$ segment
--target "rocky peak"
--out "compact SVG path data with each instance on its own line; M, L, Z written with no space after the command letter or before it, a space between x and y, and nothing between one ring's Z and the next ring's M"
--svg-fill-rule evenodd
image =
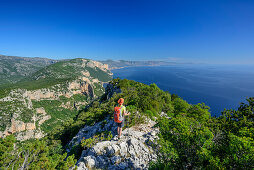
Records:
M108 69L108 64L104 64L100 62L92 60L89 60L87 63L87 60L83 59L83 64L85 60L86 64L86 66L94 68L95 67L97 67L104 71L107 71Z

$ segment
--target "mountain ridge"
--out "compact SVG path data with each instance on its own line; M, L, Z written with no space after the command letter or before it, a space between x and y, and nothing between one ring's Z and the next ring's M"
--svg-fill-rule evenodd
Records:
M57 62L59 60L54 60L45 58L41 58L33 57L35 58L26 57L8 56L4 55L0 55L0 76L1 82L0 80L0 85L11 84L15 83L21 80L26 77L30 76L30 75L44 67Z

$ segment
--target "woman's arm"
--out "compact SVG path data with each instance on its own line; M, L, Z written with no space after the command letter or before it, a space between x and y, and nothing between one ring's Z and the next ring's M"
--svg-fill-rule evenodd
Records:
M125 107L123 111L123 115L126 116L126 115L130 115L130 112L127 112L126 107Z
M124 113L124 117L126 115L130 115L130 112L127 112L125 109Z

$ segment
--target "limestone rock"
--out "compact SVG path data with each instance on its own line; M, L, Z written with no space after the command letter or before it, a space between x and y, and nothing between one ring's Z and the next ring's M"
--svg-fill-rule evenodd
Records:
M91 74L87 71L81 71L81 72L84 76L89 77L90 75Z
M48 114L44 111L46 110L42 107L38 108L36 108L36 113L39 114L45 114L43 115Z
M26 130L32 130L36 129L36 127L34 123L27 123L26 126Z
M46 115L44 116L39 120L38 124L40 125L44 123L45 121L50 119L52 117L50 115Z
M84 157L84 160L86 167L91 168L93 168L96 164L96 158L93 156L86 156L88 157Z
M100 142L96 144L91 148L83 151L81 157L76 165L78 169L82 169L85 163L85 168L104 169L148 169L149 162L156 161L157 157L156 148L148 144L148 141L153 141L155 145L159 128L154 128L155 122L150 120L149 120L147 124L136 126L123 130L121 139L117 141L113 140ZM87 126L80 130L76 137L74 137L75 141L79 141L80 137L84 136L88 137L89 136L91 137L95 134L106 129L103 128L110 128L106 130L109 130L113 132L116 131L116 125L107 118L106 117L107 123L101 128L102 121L94 125L89 127ZM74 141L73 141L68 144L73 147ZM90 129L92 131L86 131ZM84 161L84 164L80 163Z
M6 130L4 133L7 134L12 134L18 132L20 132L26 130L26 126L24 122L16 120L13 118L11 120L11 126L7 129Z
M160 116L163 117L168 118L166 119L171 119L165 112L161 112Z
M85 164L84 162L80 162L77 166L77 170L88 170L88 169Z
M87 64L87 66L92 68L97 67L104 71L107 71L108 69L108 65L107 64L103 64L99 62L90 60Z
M106 152L106 147L107 147L111 144L110 141L102 141L104 142L97 143L93 148L96 154L99 155L107 153Z

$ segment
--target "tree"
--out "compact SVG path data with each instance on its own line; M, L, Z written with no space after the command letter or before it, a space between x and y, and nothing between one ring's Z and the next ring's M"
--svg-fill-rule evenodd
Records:
M74 165L76 161L73 156L70 156L65 160L67 153L63 153L63 149L56 149L61 146L58 142L54 143L54 141L50 141L50 143L43 139L39 140L28 141L20 146L15 145L16 139L12 136L8 136L5 138L0 140L0 165L5 169L42 169L68 169Z

